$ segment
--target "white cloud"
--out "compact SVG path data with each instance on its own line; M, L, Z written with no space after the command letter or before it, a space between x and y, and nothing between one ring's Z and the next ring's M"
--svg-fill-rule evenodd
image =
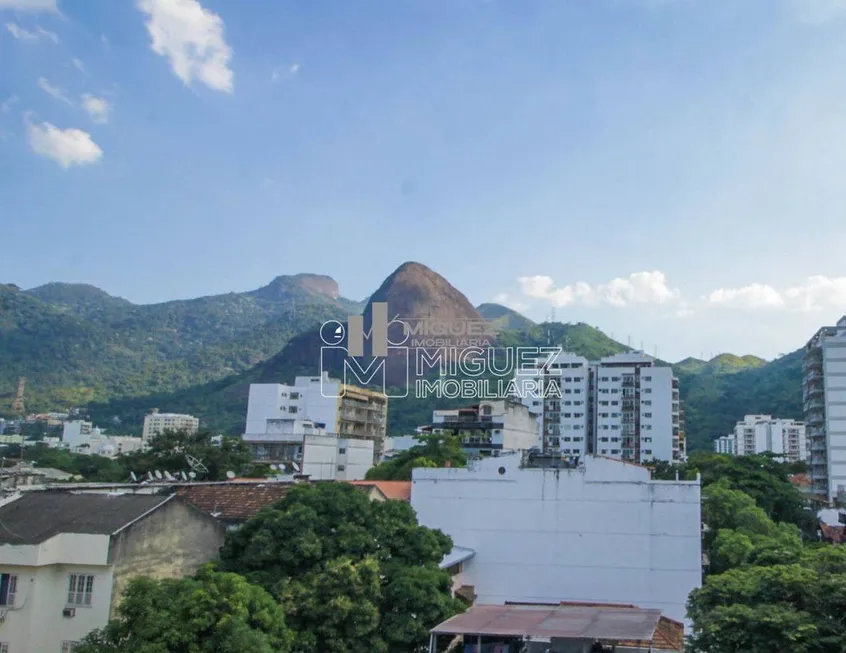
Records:
M739 309L781 309L804 312L827 309L840 310L846 305L846 277L832 278L818 275L809 277L803 284L779 291L770 285L755 283L740 287L719 289L710 293L706 299L709 304Z
M6 114L10 112L13 105L19 101L18 95L13 95L4 100L0 105L0 113Z
M670 288L667 284L665 274L659 271L635 272L626 278L616 278L605 284L592 285L582 282L557 288L554 280L547 276L520 277L519 281L523 294L529 297L546 300L554 305L562 307L575 304L594 305L604 304L616 307L624 307L637 304L661 304L677 299L679 295L678 291Z
M493 300L494 302L521 313L526 311L530 308L527 304L518 301L512 298L508 295L504 293L500 293L495 296Z
M83 63L80 59L76 58L75 57L72 61L73 66L79 71L84 73L85 71L85 67Z
M59 44L59 37L53 32L46 30L39 26L36 27L36 32L38 36L46 38L51 41L55 44Z
M49 11L58 12L57 0L0 0L0 10L5 9L9 9L17 11Z
M95 163L102 157L103 153L101 149L91 138L90 134L82 130L70 128L62 130L49 123L45 122L40 124L28 123L29 140L30 146L35 153L55 161L62 167L66 169L74 165L83 165Z
M300 68L300 64L296 63L291 64L291 65L274 68L271 75L271 81L275 82L284 77L292 77L296 75Z
M58 45L59 41L58 36L54 33L37 26L34 32L21 27L15 23L7 23L5 26L7 30L15 39L23 41L36 41L45 38Z
M146 25L152 40L151 47L157 54L168 57L174 74L186 84L190 84L195 79L212 89L230 93L234 88L233 80L234 74L229 65L232 51L224 39L222 19L216 14L202 7L197 0L137 0L138 8L149 16Z
M49 82L46 78L40 77L37 83L42 90L51 96L58 100L68 104L68 105L73 106L73 102L67 97L61 89L49 83Z
M108 101L102 98L97 97L90 94L84 94L82 97L82 107L89 115L95 123L104 123L108 122L111 107Z

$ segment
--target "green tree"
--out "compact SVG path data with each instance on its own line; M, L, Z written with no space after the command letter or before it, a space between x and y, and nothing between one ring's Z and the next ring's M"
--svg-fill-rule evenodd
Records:
M250 468L251 456L248 446L239 438L225 437L219 445L213 442L213 436L207 432L189 433L183 430L177 431L166 431L150 440L147 450L120 457L120 461L126 469L127 477L130 470L142 474L155 470L166 471L173 473L187 469L186 454L201 461L208 471L200 480L214 481L225 480L227 470L238 474Z
M417 438L420 444L400 453L396 456L368 470L366 480L411 480L412 470L420 467L435 468L448 466L457 467L466 467L467 457L461 449L459 436L452 434L433 434L431 435L422 435Z
M409 503L397 501L375 502L355 487L339 483L320 483L295 486L281 502L263 512L229 535L221 551L221 568L240 574L271 592L282 604L290 624L297 633L296 653L388 651L395 653L415 653L425 649L428 629L460 610L460 603L451 597L451 579L447 572L439 569L439 562L452 547L451 539L443 533L420 526Z
M289 653L294 637L287 627L281 606L262 588L248 583L244 578L232 573L219 573L208 566L201 569L194 578L156 581L144 578L134 580L128 585L118 609L117 617L100 630L91 633L75 650L79 653L241 653Z

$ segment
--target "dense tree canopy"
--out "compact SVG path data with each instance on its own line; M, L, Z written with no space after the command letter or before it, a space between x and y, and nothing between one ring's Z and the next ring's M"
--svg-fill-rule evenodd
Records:
M296 637L295 653L380 653L415 653L425 650L429 629L458 610L460 605L451 595L451 577L437 565L453 544L445 534L420 526L410 505L400 501L374 502L355 487L335 482L297 486L277 505L265 511L229 536L221 552L221 568L242 575L269 591L280 601Z
M279 604L262 588L251 584L237 574L217 572L206 566L194 578L156 581L143 578L132 581L123 595L117 616L103 629L90 634L74 651L81 653L289 653L293 642L293 634L286 626L284 614Z
M432 435L421 435L418 439L420 444L400 453L394 457L368 470L366 480L411 480L413 468L424 467L434 468L447 466L458 467L466 466L467 459L460 446L460 438L453 434L434 434Z
M809 538L815 537L817 525L813 514L807 509L805 500L789 480L789 475L801 470L801 465L780 462L771 455L731 456L708 452L698 452L690 456L688 463L676 466L665 464L657 464L653 476L662 479L672 479L678 473L681 478L694 479L699 473L704 488L718 481L724 481L730 488L746 493L773 521L794 524Z

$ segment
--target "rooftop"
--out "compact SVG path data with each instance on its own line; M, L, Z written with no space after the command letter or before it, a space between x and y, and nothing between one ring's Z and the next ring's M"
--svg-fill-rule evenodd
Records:
M683 625L663 617L660 610L642 609L632 606L593 604L563 603L559 605L476 605L438 625L431 632L435 634L515 637L548 640L553 638L568 639L607 640L618 642L652 642L654 648L681 651L683 646Z
M117 496L106 494L84 494L45 491L27 493L15 500L0 506L0 544L39 544L61 533L111 535L168 501L171 497L153 495L127 494Z
M411 501L411 481L350 481L351 484L361 487L376 487L387 499L407 501Z
M248 520L256 516L261 509L274 504L286 496L295 483L271 482L262 483L242 482L236 483L193 485L185 485L178 488L177 494L199 509L223 521L238 522Z

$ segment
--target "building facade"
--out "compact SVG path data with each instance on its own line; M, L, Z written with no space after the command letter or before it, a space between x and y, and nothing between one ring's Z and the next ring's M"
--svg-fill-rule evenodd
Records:
M529 453L482 459L467 468L435 469L414 469L411 501L422 525L443 530L463 552L456 585L465 588L480 604L581 602L630 604L658 609L671 618L683 620L688 593L702 584L700 481L654 481L645 467L601 457L587 456L571 466L561 466L561 456L532 457Z
M745 415L744 420L737 423L732 433L725 437L717 439L714 444L716 452L734 455L752 455L764 453L771 453L781 456L784 460L793 462L804 461L809 457L804 423L789 419L774 418L769 415Z
M806 345L803 363L803 390L806 432L809 449L808 460L813 493L833 502L841 495L846 494L846 316L838 321L837 326L821 328Z
M80 421L71 421L63 423L62 438L62 442L70 449L86 444L94 429L92 422Z
M9 653L36 651L48 653L69 651L93 629L101 628L113 617L127 583L135 577L176 578L193 574L200 565L215 558L225 536L224 525L174 496L89 494L62 492L28 492L21 497L0 506L0 518L7 528L0 533L0 604L0 645L6 645Z
M308 420L330 435L349 440L367 440L373 442L374 462L381 457L386 433L388 400L385 394L344 384L329 377L325 372L323 377L296 377L294 385L274 384L252 384L250 388L246 428L246 435L266 433L268 423L282 418Z
M541 363L532 382L542 389L543 400L528 397L524 402L538 418L545 451L575 456L597 454L637 463L659 460L678 462L685 460L685 442L678 380L670 367L657 367L653 358L637 352L604 357L599 362L589 362L585 357L562 352Z
M161 413L155 408L151 413L145 416L142 435L142 441L147 442L156 436L166 431L185 431L192 435L199 430L199 419L190 415L185 414Z
M494 455L504 451L518 451L539 447L537 420L530 412L527 406L515 400L493 400L483 402L462 408L433 411L433 421L431 428L433 433L453 432L461 438L461 448L471 455Z

